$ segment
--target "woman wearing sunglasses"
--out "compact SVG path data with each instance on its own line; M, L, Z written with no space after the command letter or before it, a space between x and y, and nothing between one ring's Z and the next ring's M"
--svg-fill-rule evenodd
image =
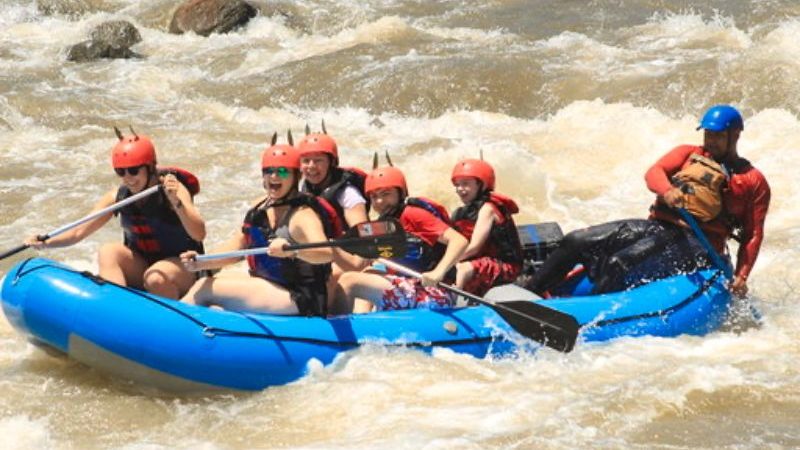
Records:
M298 192L300 160L296 149L290 145L275 145L277 136L273 136L272 145L265 150L262 156L262 183L267 193L246 214L242 228L215 252L228 252L248 248L269 247L266 253L247 257L249 276L206 277L195 284L183 299L187 303L219 306L230 310L270 312L275 314L317 316L326 315L326 282L331 272L332 248L322 248L288 251L283 248L288 244L326 241L333 234L329 226L326 230L327 214L315 198ZM188 251L180 256L187 269L195 271L220 268L238 262L241 258L195 261L196 251Z
M99 273L102 278L121 285L144 289L151 293L174 299L180 298L196 280L196 276L181 265L178 256L186 250L202 251L202 241L205 236L205 224L193 203L192 196L200 188L196 178L188 172L176 169L177 175L157 169L155 149L150 138L135 134L125 137L115 128L119 141L112 150L112 166L122 182L118 188L108 192L96 204L93 211L98 211L161 182L163 190L124 207L118 211L124 234L124 243L105 243L98 252ZM105 225L111 219L113 212L87 222L58 236L42 241L34 235L25 242L35 248L70 246L84 239ZM193 192L180 181L180 176Z

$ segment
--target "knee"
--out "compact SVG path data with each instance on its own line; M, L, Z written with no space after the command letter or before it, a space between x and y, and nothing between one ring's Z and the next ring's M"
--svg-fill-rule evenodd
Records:
M100 263L102 264L106 262L117 261L120 255L120 245L117 243L107 243L102 245L98 253L98 258Z
M150 292L159 292L163 290L163 289L172 285L172 283L166 275L162 272L158 270L151 270L146 271L143 278L144 278L143 283L146 290Z
M583 242L585 242L587 237L587 232L581 230L571 232L564 236L560 248L572 251L579 249Z
M339 277L337 281L338 287L348 296L353 287L357 282L359 273L355 272L343 272Z
M621 273L626 271L629 269L626 263L623 258L618 255L614 255L609 258L607 263L609 268Z

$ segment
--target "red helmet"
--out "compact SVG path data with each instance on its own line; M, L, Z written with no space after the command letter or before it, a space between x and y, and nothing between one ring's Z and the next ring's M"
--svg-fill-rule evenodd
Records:
M122 133L118 133L119 141L112 150L112 164L113 168L125 168L146 165L156 164L156 157L154 145L148 137L134 134L123 138Z
M335 163L338 163L338 148L335 140L328 135L323 133L311 133L313 134L308 134L298 143L297 148L301 157L314 153L322 153L330 155Z
M367 175L365 182L365 187L364 191L366 195L370 195L374 191L384 188L394 187L399 188L403 191L403 195L407 195L407 185L404 175L401 170L390 166L377 168Z
M476 178L481 181L487 190L493 190L495 186L495 175L492 166L483 160L475 159L465 159L456 164L452 172L451 181L455 182L456 178L467 177L471 177Z
M262 155L261 165L262 169L269 167L285 167L291 169L300 169L300 158L296 148L287 144L278 144L276 145L272 145L266 148Z

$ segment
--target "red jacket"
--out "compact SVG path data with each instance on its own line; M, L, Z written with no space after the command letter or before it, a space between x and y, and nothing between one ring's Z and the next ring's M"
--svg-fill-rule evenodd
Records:
M746 159L740 158L735 163L726 166L730 173L731 177L723 192L723 213L716 219L700 224L714 247L721 252L725 249L726 243L736 229L741 229L741 241L737 256L735 275L746 279L755 264L763 239L764 222L767 214L771 193L770 188L764 175L750 164ZM672 186L670 178L688 164L690 155L695 153L708 157L712 157L699 146L682 145L675 148L662 157L647 171L645 178L648 188L659 196L650 217L676 222L677 215L663 209L663 196Z

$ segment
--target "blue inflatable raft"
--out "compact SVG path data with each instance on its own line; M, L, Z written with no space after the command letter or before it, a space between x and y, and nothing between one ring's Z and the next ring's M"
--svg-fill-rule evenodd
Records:
M297 380L305 374L310 360L328 364L341 354L367 342L429 350L439 346L480 358L513 351L522 339L491 307L479 306L439 310L416 310L385 312L329 318L292 317L224 311L189 305L104 282L92 275L46 259L34 258L18 264L8 272L2 286L3 311L14 327L31 338L88 365L117 376L170 391L193 392L223 389L256 390ZM574 316L581 325L580 341L602 341L621 336L703 334L721 326L731 300L719 271L705 270L694 273L663 279L621 293L542 300L543 304Z

